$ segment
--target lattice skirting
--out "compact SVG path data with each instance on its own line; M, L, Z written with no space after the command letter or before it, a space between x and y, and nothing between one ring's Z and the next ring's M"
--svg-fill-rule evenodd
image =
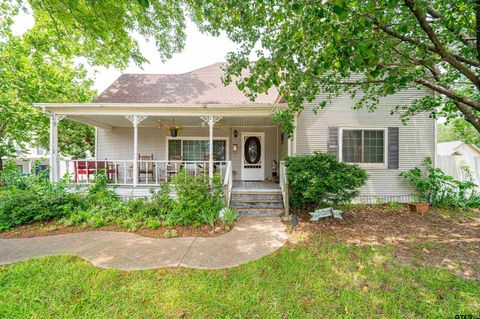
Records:
M379 195L375 196L369 195L361 195L354 199L353 202L355 204L378 204L392 202L407 203L412 202L417 200L417 197L414 195Z

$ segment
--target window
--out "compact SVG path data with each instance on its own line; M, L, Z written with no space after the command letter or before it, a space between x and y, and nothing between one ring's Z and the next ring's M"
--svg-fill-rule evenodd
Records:
M170 160L174 157L181 157L185 161L204 161L209 155L209 140L191 139L169 139L168 144L168 157ZM226 161L226 140L213 140L213 149L214 159L220 161Z
M342 161L346 162L355 163L380 164L385 163L385 130L381 129L365 130L367 129L342 129Z

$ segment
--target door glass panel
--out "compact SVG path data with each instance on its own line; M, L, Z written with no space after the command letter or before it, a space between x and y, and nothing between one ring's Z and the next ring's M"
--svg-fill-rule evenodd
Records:
M245 161L250 164L256 164L260 161L261 155L261 146L259 138L255 136L251 136L246 139L245 144L244 155L245 153Z

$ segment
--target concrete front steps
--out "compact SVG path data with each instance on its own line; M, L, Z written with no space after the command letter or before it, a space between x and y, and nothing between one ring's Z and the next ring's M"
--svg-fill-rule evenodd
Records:
M231 196L231 202L230 206L235 209L235 210L239 216L246 216L265 217L280 216L284 214L283 196L280 189L276 190L233 190Z

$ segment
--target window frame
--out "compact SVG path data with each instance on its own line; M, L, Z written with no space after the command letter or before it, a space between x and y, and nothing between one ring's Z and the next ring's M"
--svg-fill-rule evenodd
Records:
M169 161L169 141L172 140L178 140L182 141L181 144L181 151L182 161L184 161L183 158L183 140L200 140L209 141L209 137L197 136L179 136L175 137L167 136L165 146L166 144L165 150L166 148L165 159L167 161ZM230 160L229 137L214 137L213 140L216 141L225 141L226 145L225 146L225 161L229 161ZM191 162L204 162L203 160L201 161L188 161ZM221 161L215 161L218 162L223 162Z
M339 127L338 145L339 161L343 163L343 130L356 130L367 131L371 130L378 131L383 131L384 141L384 155L382 163L363 163L345 162L346 163L354 164L359 166L363 168L372 169L387 169L388 165L388 127L360 127ZM364 152L364 145L362 142L362 152Z

